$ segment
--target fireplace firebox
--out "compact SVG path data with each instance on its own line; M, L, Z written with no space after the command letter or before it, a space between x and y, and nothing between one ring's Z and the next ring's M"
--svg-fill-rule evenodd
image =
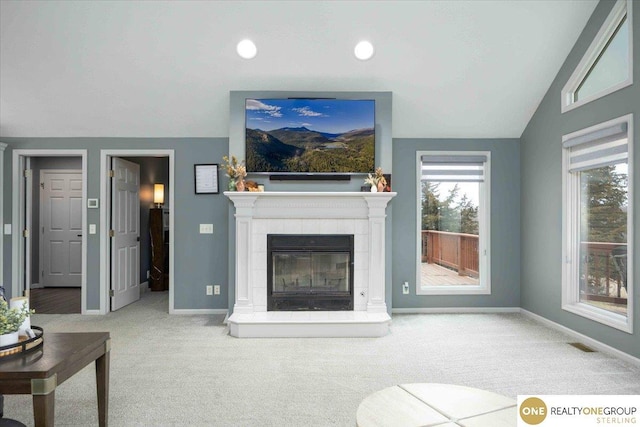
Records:
M353 310L353 283L354 235L280 235L268 234L267 239L267 287L267 311L310 311L319 310L326 311Z

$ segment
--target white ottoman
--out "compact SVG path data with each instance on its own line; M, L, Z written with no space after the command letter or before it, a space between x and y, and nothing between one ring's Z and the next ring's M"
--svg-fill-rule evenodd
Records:
M517 404L515 400L488 391L457 385L430 383L416 383L414 384L404 384L387 388L374 393L364 399L358 407L356 418L356 427L425 427L429 426L452 427L456 426L471 427L506 427L517 426Z

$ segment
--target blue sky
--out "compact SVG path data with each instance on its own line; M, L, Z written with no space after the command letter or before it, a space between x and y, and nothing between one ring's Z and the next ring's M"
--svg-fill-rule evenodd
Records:
M375 118L375 100L304 99L246 99L246 127L250 129L259 129L267 131L287 127L305 127L311 130L330 133L341 133L355 129L374 128Z

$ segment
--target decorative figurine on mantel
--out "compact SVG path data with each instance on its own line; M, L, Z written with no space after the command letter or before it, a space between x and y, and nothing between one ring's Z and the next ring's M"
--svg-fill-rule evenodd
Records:
M244 179L247 175L246 168L242 162L238 162L238 160L235 156L231 156L231 161L228 156L224 156L223 159L227 177L229 177L229 181L228 188L229 191L245 191L245 184Z
M384 178L382 167L377 167L373 176L370 172L364 182L371 185L371 192L383 192L387 183L385 177Z

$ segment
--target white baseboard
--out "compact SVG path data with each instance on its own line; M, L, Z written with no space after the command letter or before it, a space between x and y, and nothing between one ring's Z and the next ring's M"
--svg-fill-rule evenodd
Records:
M145 293L145 292L149 291L149 283L150 282L146 281L139 284L141 293Z
M596 349L600 351L621 359L636 366L640 366L640 359L601 342L571 329L541 316L524 309L520 309L520 311L523 315L532 319L551 328L567 334L579 340L584 344Z
M169 314L185 315L214 314L227 314L229 309L175 309Z
M84 315L103 315L103 313L99 310L85 310Z
M392 308L392 314L454 314L491 313L520 313L520 307L438 307L436 308Z

